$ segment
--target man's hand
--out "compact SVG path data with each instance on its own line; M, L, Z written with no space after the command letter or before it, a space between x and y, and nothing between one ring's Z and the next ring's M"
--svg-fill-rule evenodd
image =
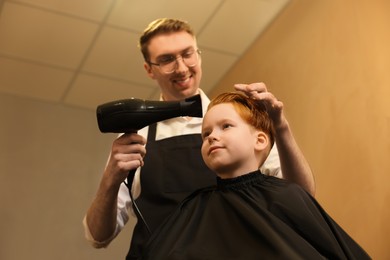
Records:
M104 175L106 180L111 182L112 185L119 186L126 179L128 174L130 170L133 170L144 165L143 158L146 153L145 145L146 143L146 139L140 135L136 133L128 133L122 135L116 139L113 143L111 152L108 163L106 167Z
M283 103L279 100L270 92L268 92L266 85L263 83L254 83L250 84L235 84L234 86L235 90L244 92L248 97L258 100L266 100L269 104L270 111L268 112L274 124L275 129L279 128L285 124L285 118L283 112Z

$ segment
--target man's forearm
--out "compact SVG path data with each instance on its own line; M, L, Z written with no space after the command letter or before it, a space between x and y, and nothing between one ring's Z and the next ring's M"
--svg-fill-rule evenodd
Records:
M287 121L283 124L284 125L276 129L276 142L280 159L281 167L284 178L298 184L307 191L313 196L315 195L315 183L313 174L309 165L298 145L296 142L289 125Z
M96 196L87 212L86 219L87 224L90 232L95 241L101 242L105 241L111 238L115 231L117 220L117 198L119 187L107 187L103 181L100 185Z

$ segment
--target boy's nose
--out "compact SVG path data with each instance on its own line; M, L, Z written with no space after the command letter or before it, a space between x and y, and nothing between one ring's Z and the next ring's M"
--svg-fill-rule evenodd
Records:
M214 141L218 139L216 138L215 134L211 134L208 136L208 140L210 144L214 142Z

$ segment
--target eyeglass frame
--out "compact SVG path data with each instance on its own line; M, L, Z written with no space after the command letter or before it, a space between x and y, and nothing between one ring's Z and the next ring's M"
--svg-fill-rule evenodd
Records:
M170 74L174 72L178 67L178 59L180 58L187 67L193 67L197 65L199 61L199 55L201 54L201 50L200 49L196 49L193 54L197 55L197 61L195 64L191 65L187 65L184 58L183 59L183 53L190 51L188 50L184 50L182 53L182 54L172 55L170 55L176 58L170 62L163 65L161 64L164 62L156 63L152 62L148 60L145 61L150 65L158 66L165 74ZM168 65L173 62L175 62L175 67L172 71L168 72L163 71L162 67L160 66ZM168 55L166 56L171 56L169 55Z

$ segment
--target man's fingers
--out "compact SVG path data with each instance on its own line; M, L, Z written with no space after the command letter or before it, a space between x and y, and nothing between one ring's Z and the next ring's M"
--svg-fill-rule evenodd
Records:
M267 92L267 89L265 84L261 82L257 82L259 83L245 84L240 84L242 83L236 84L235 83L234 88L239 91L242 91L248 94L251 93L258 93Z

